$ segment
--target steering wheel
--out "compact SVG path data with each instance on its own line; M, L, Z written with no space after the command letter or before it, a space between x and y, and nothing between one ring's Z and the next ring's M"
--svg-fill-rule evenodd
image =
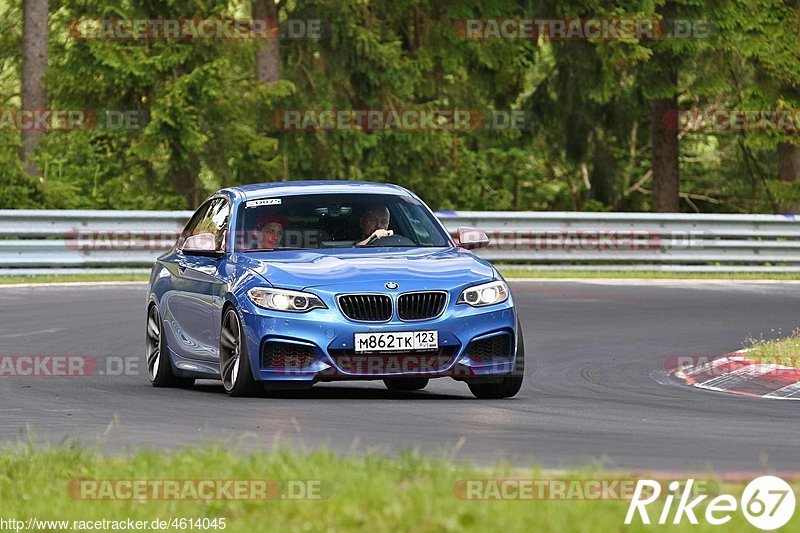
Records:
M416 243L406 237L395 234L390 236L375 238L366 243L365 246L375 247L386 246L416 246Z

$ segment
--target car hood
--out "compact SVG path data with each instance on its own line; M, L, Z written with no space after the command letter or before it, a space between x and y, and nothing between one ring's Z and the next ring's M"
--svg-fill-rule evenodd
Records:
M361 248L306 250L291 250L237 254L237 261L259 274L275 287L300 290L304 288L363 283L372 285L376 282L422 281L433 284L460 285L492 279L495 271L488 262L461 248L447 248Z

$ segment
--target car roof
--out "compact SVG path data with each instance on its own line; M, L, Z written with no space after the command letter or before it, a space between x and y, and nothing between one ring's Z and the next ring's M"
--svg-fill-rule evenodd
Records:
M277 196L312 194L333 194L337 193L366 194L389 194L407 196L413 196L410 192L404 188L393 184L357 181L322 180L314 181L293 181L253 184L245 185L231 188L239 193L246 199L250 199Z

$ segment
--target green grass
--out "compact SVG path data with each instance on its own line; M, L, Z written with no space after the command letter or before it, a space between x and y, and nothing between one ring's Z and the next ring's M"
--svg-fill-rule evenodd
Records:
M249 455L234 452L236 445L182 450L178 452L142 451L126 456L110 456L79 448L43 449L21 444L16 450L0 449L0 518L55 520L146 520L178 518L226 518L228 531L412 531L416 532L463 531L650 531L653 526L644 526L636 520L632 526L623 525L628 506L627 500L571 500L475 501L456 497L453 486L461 479L606 479L610 475L597 470L579 471L557 476L536 470L505 467L481 468L456 464L445 459L429 459L410 452L393 459L369 454L345 458L324 451L297 453L275 450ZM322 498L313 500L207 501L149 500L145 501L76 499L66 489L73 480L132 480L320 480ZM701 520L701 526L690 526L685 519L681 527L660 526L689 531L720 531ZM735 513L729 526L741 530L746 524L741 513ZM664 500L649 507L651 519L658 519Z
M570 278L593 279L601 278L614 279L674 279L679 280L683 279L734 280L800 280L800 273L772 273L750 272L717 273L705 272L673 272L651 271L592 271L570 270L525 270L499 266L498 268L503 276L507 278Z
M771 364L777 364L792 367L800 367L800 329L796 330L788 337L776 340L768 341L761 339L749 339L745 342L745 346L748 350L745 357L764 363Z
M123 274L76 274L54 275L14 276L0 276L0 285L7 284L53 283L84 282L106 282L127 281L146 282L149 278L149 274Z

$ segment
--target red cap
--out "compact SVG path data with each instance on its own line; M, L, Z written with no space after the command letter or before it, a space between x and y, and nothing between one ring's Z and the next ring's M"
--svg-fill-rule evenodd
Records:
M290 222L288 218L284 216L275 214L263 214L256 219L256 228L260 228L269 223L276 223L280 224L282 228L286 229L285 228Z

